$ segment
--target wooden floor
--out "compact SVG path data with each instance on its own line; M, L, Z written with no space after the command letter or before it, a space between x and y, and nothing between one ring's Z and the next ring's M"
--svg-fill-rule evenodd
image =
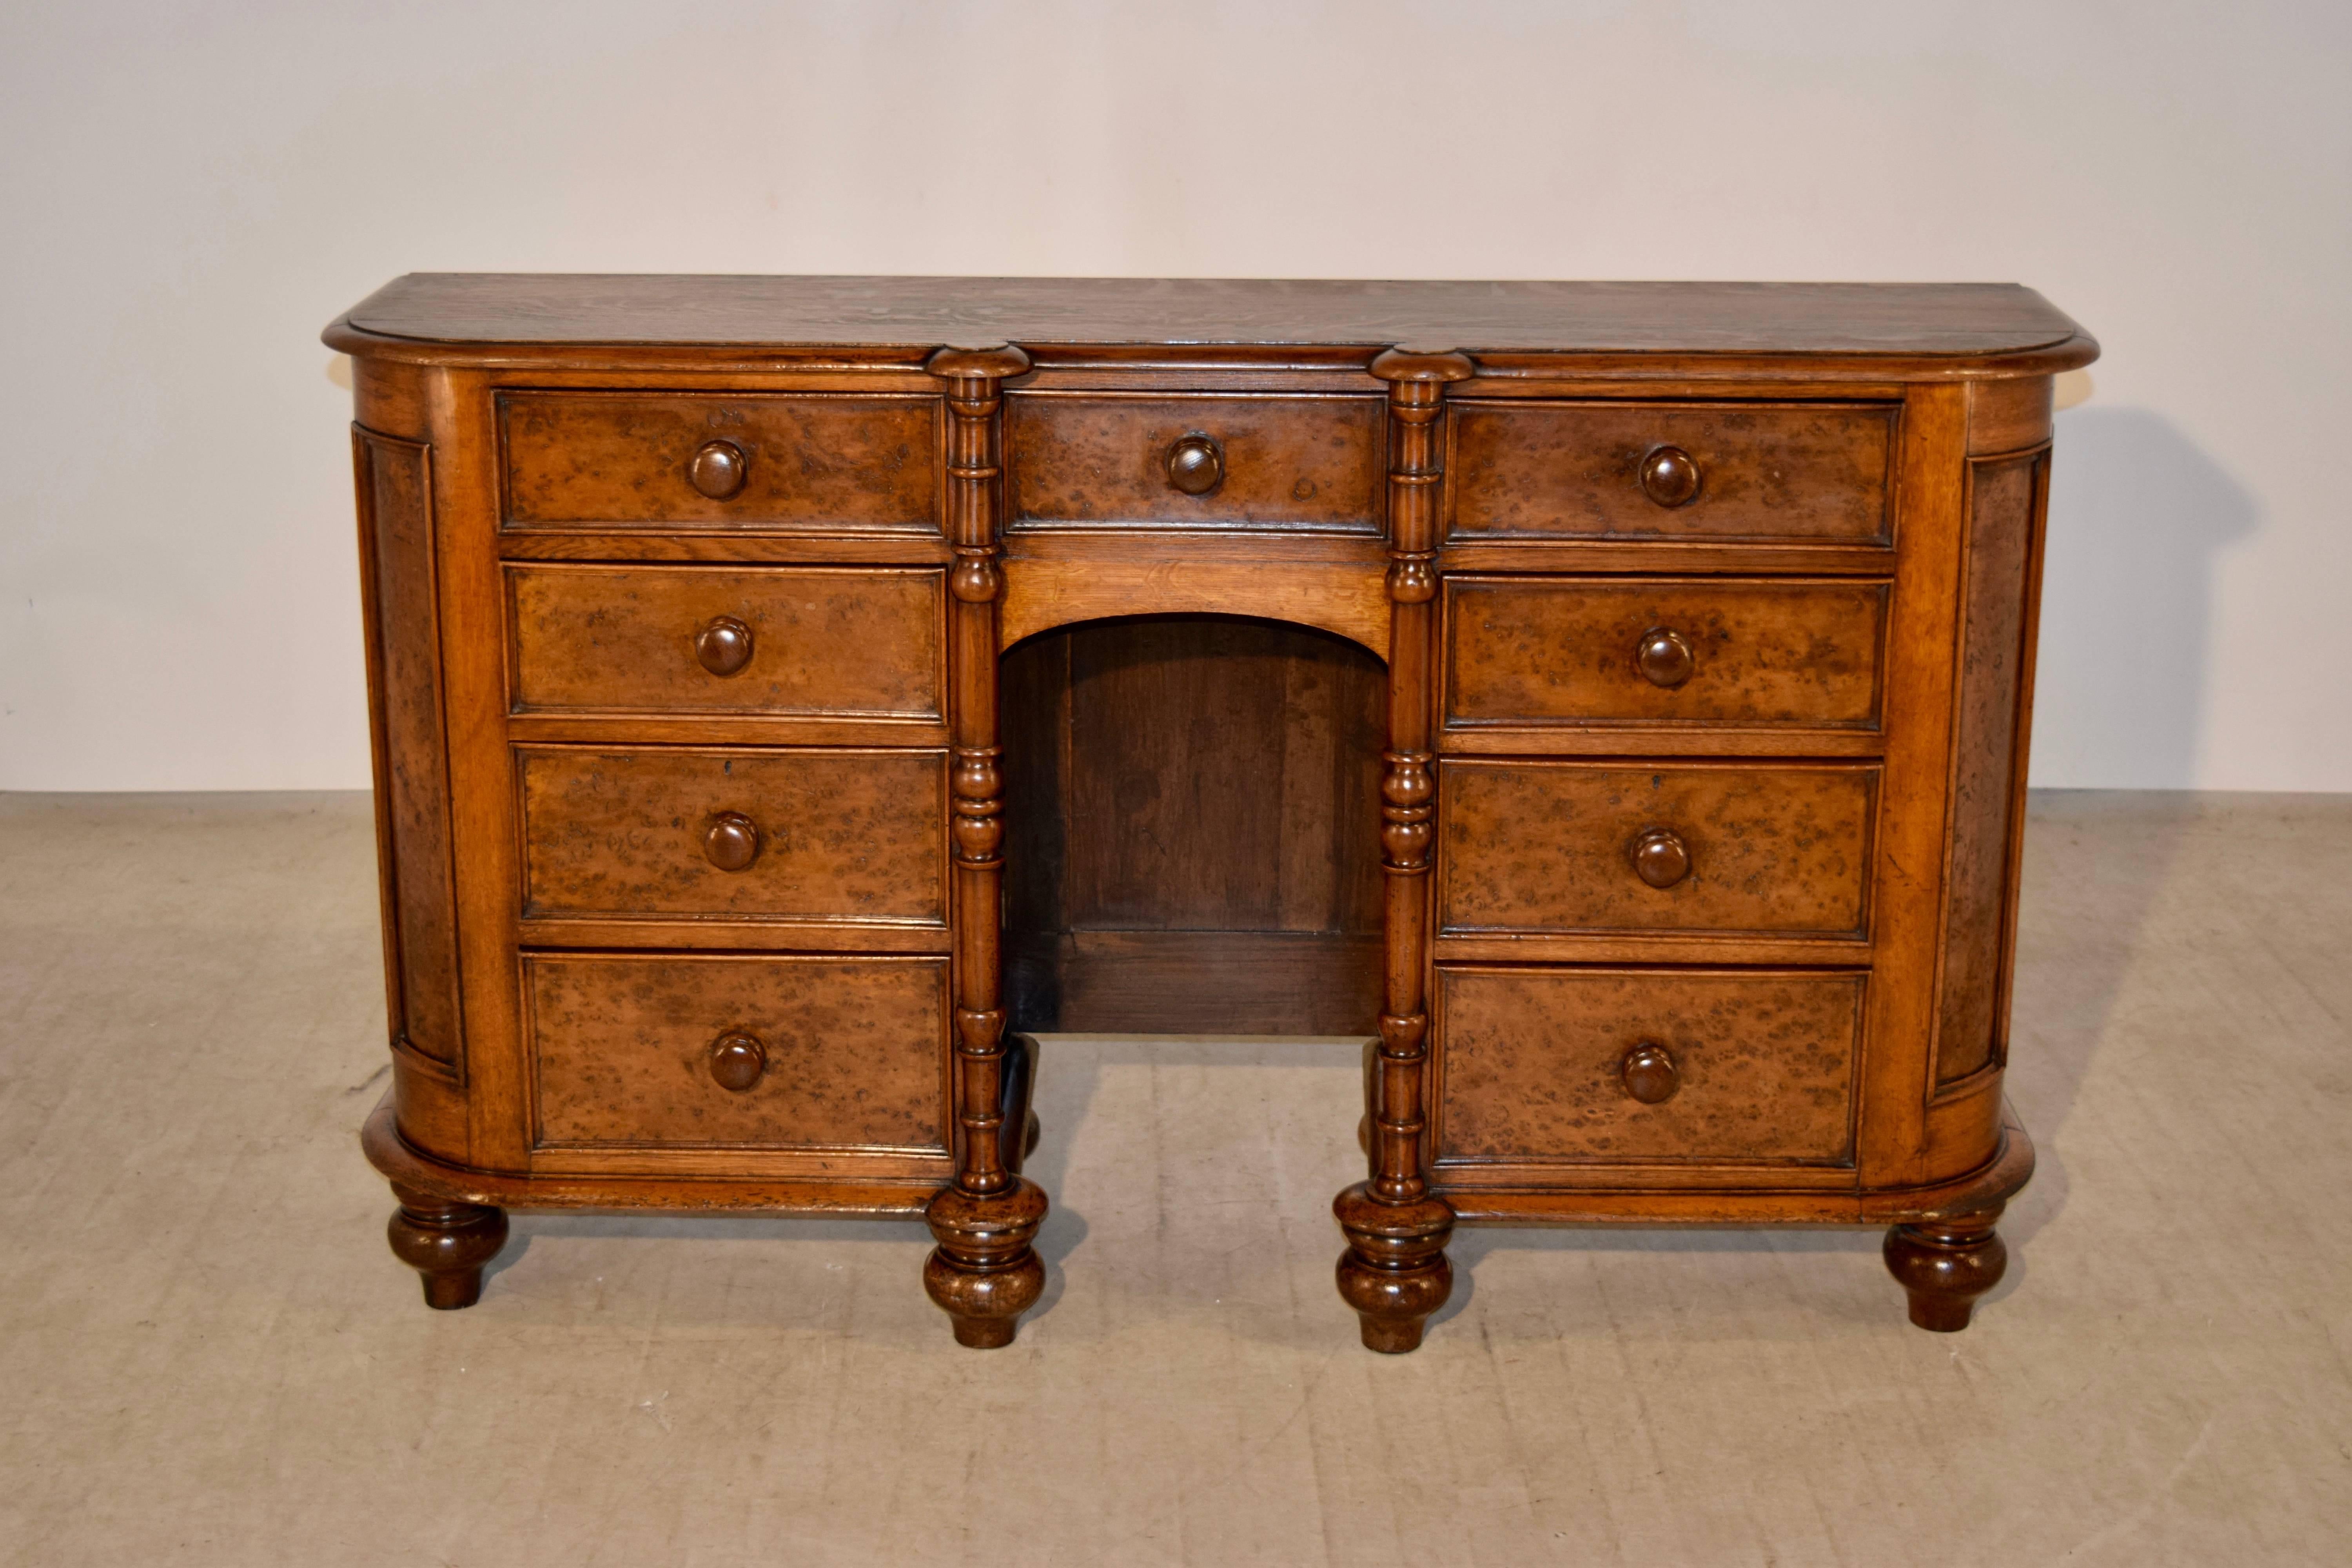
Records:
M359 1157L355 1130L383 1088L373 854L362 796L0 797L0 1564L1122 1564L2343 1563L2352 1549L2352 797L2063 795L2034 800L2011 1093L2042 1149L2040 1178L2011 1210L2010 1278L1958 1338L1909 1329L1871 1233L1465 1233L1455 1301L1411 1358L1364 1353L1332 1288L1331 1194L1353 1173L1358 1062L1349 1044L1049 1040L1039 1089L1051 1285L1010 1352L959 1352L917 1280L927 1243L917 1226L526 1216L478 1309L433 1315L383 1244L387 1196Z

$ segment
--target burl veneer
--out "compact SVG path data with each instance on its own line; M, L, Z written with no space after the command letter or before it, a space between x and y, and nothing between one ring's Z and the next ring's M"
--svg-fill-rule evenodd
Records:
M923 1279L964 1345L1003 1346L1040 1296L1033 1028L1363 1034L1365 1180L1338 1195L1339 1291L1373 1350L1411 1351L1449 1293L1455 1223L1887 1225L1886 1260L1923 1328L1958 1330L2005 1264L1995 1224L2032 1159L2001 1098L2053 377L2097 351L2068 319L2017 287L415 276L390 284L327 331L357 363L356 456L394 1085L363 1139L398 1199L389 1237L439 1309L472 1304L516 1206L922 1215L937 1242Z

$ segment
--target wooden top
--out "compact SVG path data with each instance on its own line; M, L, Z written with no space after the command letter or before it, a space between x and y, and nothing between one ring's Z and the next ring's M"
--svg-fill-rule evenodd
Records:
M2084 363L2096 351L2085 333L2033 290L2013 284L1513 282L415 273L375 292L329 331L329 342L366 353L370 338L477 348L596 345L746 350L770 346L922 353L944 344L1061 347L1412 348L1484 353L1818 356L1989 361L2024 355Z

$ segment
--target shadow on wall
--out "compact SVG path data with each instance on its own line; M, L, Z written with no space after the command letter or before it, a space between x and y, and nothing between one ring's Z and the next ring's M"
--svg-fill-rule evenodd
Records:
M2254 533L2263 521L2255 499L2161 416L2148 409L2085 407L2058 416L2052 484L2032 745L2032 783L2041 787L2184 788L2194 785L2207 688L2215 557L2225 548Z

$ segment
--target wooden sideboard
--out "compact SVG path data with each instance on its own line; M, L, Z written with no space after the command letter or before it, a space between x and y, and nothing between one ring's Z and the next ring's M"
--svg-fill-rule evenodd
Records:
M2032 1159L2001 1098L2053 375L2094 358L2094 342L2031 290L2006 285L1776 285L411 275L371 296L325 333L351 356L394 1080L363 1140L398 1198L390 1239L436 1308L471 1304L515 1206L923 1215L936 1241L924 1282L967 1346L1003 1346L1040 1294L1045 1194L1024 1176L1036 1030L1363 1034L1367 1178L1338 1195L1339 1290L1375 1351L1411 1351L1452 1287L1445 1247L1455 1223L1889 1225L1885 1256L1922 1328L1958 1330L2005 1262L1994 1224Z

